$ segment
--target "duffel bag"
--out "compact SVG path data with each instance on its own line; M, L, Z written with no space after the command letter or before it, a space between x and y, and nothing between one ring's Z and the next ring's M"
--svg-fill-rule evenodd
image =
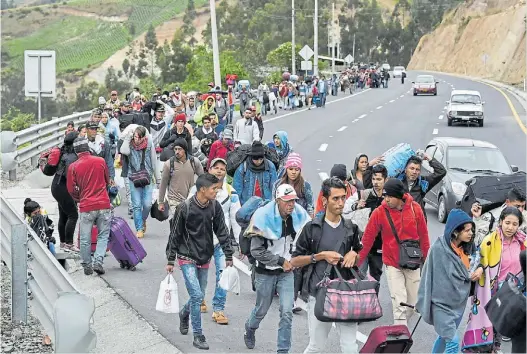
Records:
M522 292L523 289L519 289L512 279L504 282L501 287L491 298L485 307L486 312L489 319L496 330L499 333L510 338L513 338L525 332L526 306L526 299Z
M404 172L407 163L409 158L415 155L415 152L408 143L401 143L386 151L382 156L384 157L384 165L387 169L388 173L388 177L397 177L400 173Z

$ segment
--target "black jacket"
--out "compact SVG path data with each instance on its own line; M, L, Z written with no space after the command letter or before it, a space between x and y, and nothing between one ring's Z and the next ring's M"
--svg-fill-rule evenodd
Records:
M447 172L443 165L435 159L429 161L430 168L431 166L435 171L429 175L425 176L421 176L414 184L410 191L408 188L408 183L405 175L402 179L404 186L406 190L421 207L426 218L425 205L424 198L428 191L429 191L439 183L445 176ZM423 188L423 181L427 184L426 188Z
M296 246L293 252L292 257L304 256L318 253L325 250L319 250L318 248L322 234L323 226L325 222L325 214L313 218L313 220L308 222L303 228L301 232L297 237ZM345 240L339 251L343 256L347 253L352 250L358 253L363 247L359 235L359 229L352 221L342 218L343 224L346 230L346 235ZM309 298L309 283L313 270L313 263L302 268L302 284L300 294L300 298L307 302ZM353 278L350 271L347 269L338 267L344 278L349 279ZM358 264L358 255L357 262Z
M181 138L185 139L187 143L188 148L187 151L192 152L192 136L189 131L185 126L182 134L177 133L177 130L175 126L172 129L167 131L164 135L159 145L161 148L165 148L172 144L176 139Z
M211 201L204 209L198 205L195 196L178 206L170 223L171 228L170 233L169 240L166 247L166 253L169 264L174 264L176 256L179 258L192 261L199 265L203 265L208 263L214 254L214 249L213 232L217 236L227 261L232 261L233 251L230 242L230 233L226 226L224 215L221 204L217 200Z

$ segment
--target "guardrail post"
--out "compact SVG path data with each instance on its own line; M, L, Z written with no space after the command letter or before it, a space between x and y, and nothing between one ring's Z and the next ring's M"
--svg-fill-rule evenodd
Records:
M28 286L27 275L28 235L26 225L21 224L11 226L11 268L11 321L17 323L27 323L28 307Z
M30 162L32 167L34 167L38 166L38 162L40 157L40 155L36 155L38 156L34 156L30 158Z
M16 169L12 169L14 170L10 170L9 173L9 180L14 181L16 180Z

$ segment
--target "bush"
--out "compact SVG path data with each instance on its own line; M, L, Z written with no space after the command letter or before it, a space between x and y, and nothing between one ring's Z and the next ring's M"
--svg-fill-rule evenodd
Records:
M18 109L12 106L7 113L2 116L2 121L1 126L2 130L11 131L16 132L30 127L35 121L35 115L30 113L23 113Z

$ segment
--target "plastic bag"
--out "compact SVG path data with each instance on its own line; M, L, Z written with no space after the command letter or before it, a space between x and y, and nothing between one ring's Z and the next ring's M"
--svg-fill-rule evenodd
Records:
M237 269L231 266L232 267L227 267L222 271L218 285L223 289L230 292L234 293L239 296L240 292L240 281L239 274Z
M120 188L125 188L125 181L123 177L121 177L120 172L116 171L116 176L114 177L114 181L117 187Z
M158 188L154 188L152 191L152 204L153 204L158 200L159 194L159 190Z
M168 274L162 282L161 282L156 305L156 310L165 313L179 313L178 287L176 282L172 275Z

